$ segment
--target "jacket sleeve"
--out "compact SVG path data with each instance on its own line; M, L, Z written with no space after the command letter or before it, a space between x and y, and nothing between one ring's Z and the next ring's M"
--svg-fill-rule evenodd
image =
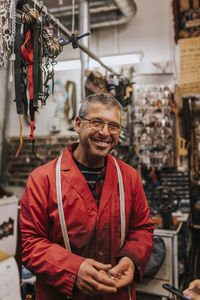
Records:
M22 262L30 271L45 283L55 288L60 292L71 296L72 294L76 278L80 265L83 261L83 258L70 252L60 245L52 242L49 237L50 226L50 222L48 214L48 206L49 180L47 175L42 175L36 169L29 177L27 184L20 203L21 208L20 213L20 226L22 246Z
M134 263L138 272L139 270L139 276L135 276L135 279L141 279L149 260L153 249L153 234L154 226L151 220L150 215L149 207L147 201L139 174L135 170L135 174L130 177L132 177L131 181L135 182L134 184L130 184L131 188L131 196L132 204L131 213L126 212L130 219L126 223L130 224L129 225L124 245L120 250L117 256L118 257L128 256Z

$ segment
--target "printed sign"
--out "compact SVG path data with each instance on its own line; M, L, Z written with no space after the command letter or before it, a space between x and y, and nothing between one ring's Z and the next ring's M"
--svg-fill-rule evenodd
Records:
M179 40L180 54L180 94L183 96L188 96L193 95L200 94L200 37L195 37L197 38L193 38L183 39Z

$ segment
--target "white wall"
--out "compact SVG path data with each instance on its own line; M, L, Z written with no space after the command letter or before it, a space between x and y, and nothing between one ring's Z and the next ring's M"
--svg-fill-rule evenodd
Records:
M51 134L49 130L51 121L53 121L54 116L56 108L56 104L57 94L56 89L57 91L57 86L55 86L55 98L51 95L47 100L45 106L41 106L40 101L39 104L40 106L38 110L35 114L35 120L36 118L35 127L35 138L38 135L47 135ZM56 72L55 76L55 80L60 79L64 85L68 79L69 80L76 82L77 92L78 94L77 99L81 98L80 97L80 71L74 71L72 72ZM9 119L8 130L8 136L19 136L19 124L18 117L16 113L16 108L15 103L11 103L10 115ZM64 116L61 115L60 126L60 130L61 130L60 134L72 134L68 130L68 125L67 120L64 119ZM26 122L22 115L23 133L24 136L28 136L30 130L29 126Z
M93 52L99 56L122 53L128 53L138 51L143 51L144 55L142 63L133 66L138 72L154 72L159 71L152 66L152 62L161 62L172 61L173 63L174 58L173 23L171 3L171 0L136 0L137 8L137 12L134 18L127 24L120 26L99 29L93 32L89 39L90 41L90 47ZM39 114L36 115L36 125L35 136L49 134L48 125L49 120L51 120L55 110L55 101L49 98L45 107L39 110ZM56 72L56 78L60 78L64 85L67 80L71 80L76 82L77 90L77 99L80 100L80 73L78 70L74 71L69 71ZM18 117L16 114L15 104L11 102L8 131L8 136L14 136L19 135ZM77 49L73 50L71 45L66 45L58 59L63 60L75 58L79 58L79 50ZM67 128L68 128L66 120L61 120L61 134L68 134ZM23 121L23 135L29 135L29 126ZM4 86L1 85L1 91L4 95ZM7 101L12 101L12 99L7 99ZM102 72L104 72L101 67Z

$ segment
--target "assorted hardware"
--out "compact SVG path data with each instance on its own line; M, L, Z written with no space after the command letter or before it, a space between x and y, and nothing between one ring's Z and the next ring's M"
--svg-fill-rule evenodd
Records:
M132 83L127 78L120 76L112 75L107 76L107 81L106 86L109 92L111 92L113 95L124 107L132 103L133 90Z
M30 135L29 139L32 144L34 154L34 145L35 113L38 109L40 100L41 105L45 105L49 95L50 80L51 82L51 91L53 94L54 88L54 68L57 56L63 51L63 46L72 43L73 48L79 47L79 40L91 33L89 32L78 35L72 33L70 36L67 34L68 39L60 37L59 28L66 34L67 30L63 30L62 24L50 15L48 11L42 2L22 0L17 1L15 0L0 1L0 68L9 58L12 64L10 80L12 80L14 73L15 81L15 99L17 114L23 115L30 125ZM18 157L22 144L22 125L20 117L20 145L15 157ZM55 24L59 25L56 28Z
M122 105L124 107L128 106L127 105L132 103L133 90L132 83L126 78L122 76L119 76L111 74L107 76L103 76L101 73L93 71L87 70L85 70L85 74L87 78L85 84L86 96L87 96L94 93L109 93L113 95Z
M173 129L174 119L173 121L174 104L172 97L171 86L149 85L135 85L134 94L134 118L133 122L134 140L134 147L141 163L146 165L149 169L153 166L159 169L163 168L164 166L168 166L173 159L172 155L174 151L173 146L174 134Z

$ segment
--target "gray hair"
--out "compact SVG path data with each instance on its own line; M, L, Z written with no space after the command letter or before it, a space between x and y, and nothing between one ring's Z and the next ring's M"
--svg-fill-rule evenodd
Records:
M81 103L81 105L79 111L79 117L84 118L87 116L89 109L89 105L92 103L98 102L104 105L113 106L117 106L121 113L122 109L122 107L120 103L111 95L109 94L99 93L97 94L93 94L86 97Z

